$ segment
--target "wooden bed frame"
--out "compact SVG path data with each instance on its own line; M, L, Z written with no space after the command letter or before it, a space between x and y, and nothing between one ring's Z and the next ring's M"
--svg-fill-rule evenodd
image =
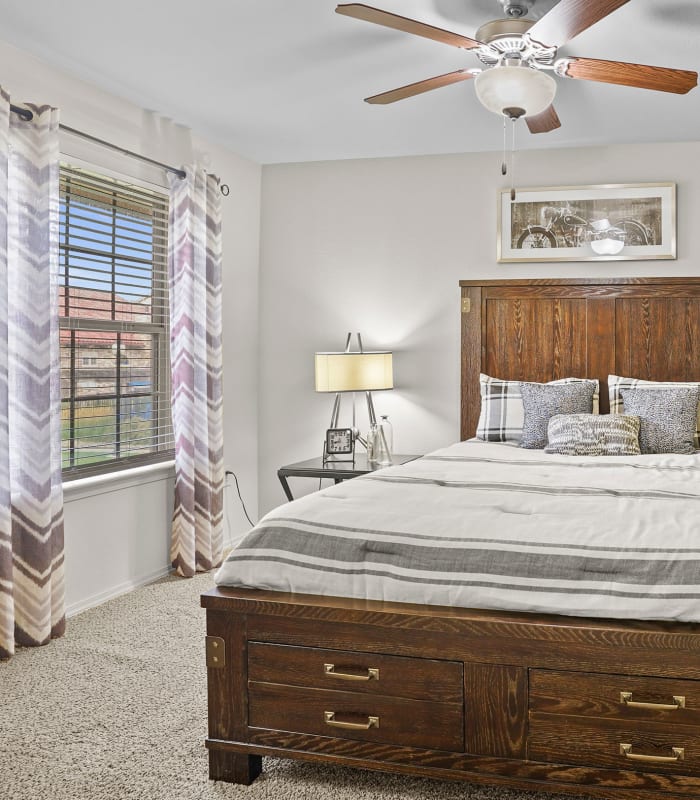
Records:
M415 775L626 800L700 798L700 626L693 624L616 621L402 604L236 589L216 589L201 596L207 611L207 642L210 778L248 784L261 772L261 756L287 757ZM700 278L636 279L461 281L462 323L462 439L473 436L479 411L479 371L507 379L545 381L567 376L596 377L601 381L601 412L608 411L606 378L609 373L654 380L700 381Z

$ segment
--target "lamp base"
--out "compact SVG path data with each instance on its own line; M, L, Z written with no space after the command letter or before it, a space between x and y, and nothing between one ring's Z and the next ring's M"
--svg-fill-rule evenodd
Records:
M347 426L352 428L354 441L359 443L367 450L367 440L360 433L359 429L356 425L355 404L355 394L353 391L352 426ZM341 403L341 393L336 393L329 428L338 428ZM368 417L370 427L377 424L376 415L371 391L365 391L367 407ZM324 442L324 462L326 459L326 447Z

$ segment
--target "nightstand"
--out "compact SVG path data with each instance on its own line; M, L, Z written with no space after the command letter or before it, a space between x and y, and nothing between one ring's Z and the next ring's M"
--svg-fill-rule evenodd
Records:
M356 453L354 461L327 461L324 465L322 457L318 457L288 465L279 468L277 474L289 502L294 499L287 481L288 477L328 478L333 479L336 484L341 482L382 468L378 465L368 463L366 453ZM402 455L398 454L393 456L393 465L400 465L418 459L421 455Z

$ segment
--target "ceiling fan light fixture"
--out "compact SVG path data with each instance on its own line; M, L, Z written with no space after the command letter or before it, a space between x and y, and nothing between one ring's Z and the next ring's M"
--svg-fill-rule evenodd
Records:
M520 109L523 113L519 116L536 116L552 105L556 92L557 83L550 75L522 64L521 66L497 66L479 73L475 80L475 89L478 99L486 109L500 115L507 114L507 109Z
M592 250L598 255L618 255L624 247L624 241L610 237L604 237L606 238L596 239L590 242Z

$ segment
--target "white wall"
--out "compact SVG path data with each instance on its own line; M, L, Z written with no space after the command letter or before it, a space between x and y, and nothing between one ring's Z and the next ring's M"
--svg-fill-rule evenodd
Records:
M17 104L28 101L60 107L62 123L175 166L196 155L209 154L209 166L230 186L231 196L221 199L224 258L224 323L225 455L227 467L236 470L250 514L257 514L257 333L260 166L240 157L119 98L99 90L89 83L89 74L82 80L60 72L23 52L0 41L0 72L3 87ZM69 486L66 491L66 573L68 609L74 611L165 572L168 565L168 539L172 500L172 468L134 477L118 478L83 487ZM143 180L163 184L163 173L69 135L62 136L62 152ZM227 489L228 533L233 537L247 529L234 489Z
M394 424L397 452L422 453L459 439L459 279L657 275L697 275L700 271L698 252L700 209L700 143L686 143L525 152L516 157L516 183L521 186L538 186L669 181L678 183L678 261L528 264L496 264L497 190L504 186L498 154L474 154L267 166L263 170L261 250L260 385L260 504L263 511L284 501L275 473L279 465L319 455L333 397L313 392L313 352L341 348L347 331L361 331L367 349L388 348L395 352L395 391L375 395L376 411L389 414ZM318 485L296 478L292 487L295 496Z
M174 476L172 464L164 467L150 467L121 473L119 478L91 479L65 484L64 499L66 578L66 612L71 615L161 576L168 572L169 550L167 523L173 503Z

